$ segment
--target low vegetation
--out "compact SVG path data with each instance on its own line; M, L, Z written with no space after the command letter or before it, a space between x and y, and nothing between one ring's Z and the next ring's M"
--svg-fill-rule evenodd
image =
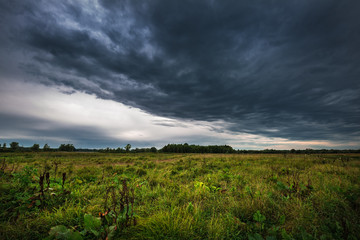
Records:
M360 154L242 154L140 153L20 152L3 152L0 157L1 194L0 199L0 239L250 239L358 239L360 228Z

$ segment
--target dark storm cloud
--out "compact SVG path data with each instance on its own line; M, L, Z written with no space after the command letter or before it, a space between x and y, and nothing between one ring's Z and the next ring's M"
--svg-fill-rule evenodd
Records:
M208 121L223 120L231 124L228 130L278 137L307 140L316 139L339 140L347 138L351 140L358 139L360 131L360 21L358 15L360 8L360 1L325 1L119 1L101 1L97 4L84 4L65 2L15 2L2 4L3 18L1 25L7 25L5 37L1 37L2 43L6 37L12 37L15 46L27 53L19 67L24 73L31 73L28 79L52 85L66 85L76 90L96 94L99 98L111 99L139 108L160 116Z

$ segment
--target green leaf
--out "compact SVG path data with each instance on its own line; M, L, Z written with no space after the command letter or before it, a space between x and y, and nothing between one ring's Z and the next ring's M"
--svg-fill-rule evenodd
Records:
M119 213L117 220L116 221L117 223L121 223L126 222L127 218L126 220L126 207L121 213L120 211L120 215ZM130 213L130 210L129 211Z
M70 236L69 240L83 240L83 239L80 233L76 231L74 233L73 230L70 234Z
M89 214L85 214L84 217L84 226L86 230L92 232L95 236L99 236L101 234L99 233L101 226L101 221L100 219L93 216Z
M106 216L105 214L105 218L106 224L112 223L113 221L113 217L111 215L107 214Z
M50 239L70 240L81 240L83 239L79 232L75 232L69 229L68 229L63 225L57 225L59 226L52 227L49 233L50 237Z
M276 240L278 239L274 236L268 236L267 235L266 240Z
M281 232L282 239L287 240L292 240L293 238L287 233L285 229L282 229Z
M40 206L41 205L41 201L40 200L36 200L35 203L36 206Z
M52 236L62 236L66 235L71 231L68 229L63 225L57 225L59 226L52 227L50 230L49 234Z
M107 238L109 240L114 239L115 233L116 235L116 228L117 230L116 225L113 225L109 227L109 230Z
M112 210L105 216L108 216L112 218L116 217L116 215L114 211Z
M248 236L248 240L264 240L262 236L260 234L256 233L254 234L249 234Z
M281 190L289 190L289 187L284 184L283 182L279 181L278 180L277 185L278 189Z
M279 224L282 225L285 223L285 215L281 215L283 216L280 216L279 220Z
M253 219L258 222L262 222L266 220L266 217L260 213L259 209L253 216Z
M187 205L187 210L189 213L193 213L194 209L194 207L192 203L193 202L189 202L188 207Z

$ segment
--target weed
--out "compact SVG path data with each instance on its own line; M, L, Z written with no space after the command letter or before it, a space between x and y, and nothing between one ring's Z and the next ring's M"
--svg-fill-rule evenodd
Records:
M120 186L117 190L117 186L111 186L107 188L106 192L104 208L104 212L100 215L105 219L108 224L112 222L116 224L116 226L121 229L128 226L132 224L136 225L136 220L135 215L133 211L135 197L134 196L134 189L130 189L127 185L127 180L122 180L121 188Z
M3 161L2 159L0 170L3 175L5 172L5 170L7 166L5 158L3 158Z
M57 176L58 166L62 163L59 161L53 161L53 165L56 167L54 167L55 175L55 179Z

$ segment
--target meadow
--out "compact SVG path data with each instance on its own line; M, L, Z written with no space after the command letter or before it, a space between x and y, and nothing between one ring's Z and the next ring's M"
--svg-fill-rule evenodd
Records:
M0 157L1 192L0 199L0 239L247 239L251 240L272 239L360 239L360 154L180 154L158 153L100 153L30 152L28 153L2 153Z

